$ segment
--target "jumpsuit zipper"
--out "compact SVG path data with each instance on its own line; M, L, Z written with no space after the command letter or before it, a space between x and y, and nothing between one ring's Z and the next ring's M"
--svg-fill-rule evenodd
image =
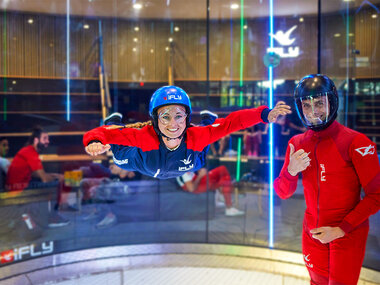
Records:
M317 195L317 215L316 228L318 227L319 221L319 207L320 189L320 184L319 169L319 165L317 157L317 147L320 141L318 138L318 141L315 146L314 152L316 161L317 179L317 184L318 188Z

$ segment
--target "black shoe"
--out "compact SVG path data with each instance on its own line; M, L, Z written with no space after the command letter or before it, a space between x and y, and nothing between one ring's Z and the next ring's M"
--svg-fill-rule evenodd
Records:
M218 115L208 110L204 110L200 112L201 118L201 125L205 125L204 126L213 124L218 117Z
M121 125L122 123L122 114L118 113L119 112L114 112L104 119L104 125Z

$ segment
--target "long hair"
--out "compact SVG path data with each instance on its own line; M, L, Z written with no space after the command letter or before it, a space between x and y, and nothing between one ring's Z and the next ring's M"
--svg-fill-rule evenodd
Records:
M123 127L128 128L133 128L140 129L148 125L152 125L152 121L147 121L145 122L139 122L128 124L127 124Z

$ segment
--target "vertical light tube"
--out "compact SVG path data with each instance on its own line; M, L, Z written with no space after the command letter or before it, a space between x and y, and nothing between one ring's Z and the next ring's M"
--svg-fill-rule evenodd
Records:
M243 76L244 68L244 0L241 0L241 4L240 5L241 9L240 24L240 59L239 80L239 101L238 103L239 107L243 107L243 88L244 74ZM242 140L239 136L238 140L237 151L236 179L236 181L240 181L241 167L241 156L242 144Z
M240 23L240 63L239 82L239 107L243 107L243 87L244 59L244 0L241 0L241 5L240 3L241 8Z
M274 207L273 194L273 162L274 164L273 157L273 131L272 124L269 124L269 248L273 248L274 232L274 212L273 205ZM272 109L273 107L273 68L270 64L268 68L269 86L269 92L268 96L269 104L269 108ZM269 0L269 34L272 35L274 34L273 23L274 22L273 15L273 0ZM269 43L271 50L273 50L274 44L273 36L269 36L270 41Z
M7 119L7 93L6 95L7 87L7 38L7 18L6 9L4 9L3 14L3 76L4 74L3 83L4 98L3 101L3 120L6 121Z
M70 121L71 118L70 113L71 109L70 94L70 0L66 0L67 11L66 14L66 29L67 27L66 34L66 74L66 89L67 87L66 96L66 121Z
M345 116L344 120L346 127L348 124L348 107L350 83L349 78L349 67L350 69L349 63L350 63L349 59L350 55L349 42L349 32L350 34L349 27L350 23L349 8L349 2L346 2L346 80L347 88L345 92L346 92L344 108L345 108ZM355 65L355 61L353 61L354 66ZM355 67L356 66L352 67L355 68Z

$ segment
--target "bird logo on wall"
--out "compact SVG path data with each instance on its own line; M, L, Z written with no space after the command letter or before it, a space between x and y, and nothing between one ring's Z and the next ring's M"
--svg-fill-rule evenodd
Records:
M270 33L269 35L275 39L280 45L284 46L288 46L292 44L295 40L295 38L290 38L291 33L297 28L297 25L294 26L284 33L284 32L280 30L278 31L274 34Z

